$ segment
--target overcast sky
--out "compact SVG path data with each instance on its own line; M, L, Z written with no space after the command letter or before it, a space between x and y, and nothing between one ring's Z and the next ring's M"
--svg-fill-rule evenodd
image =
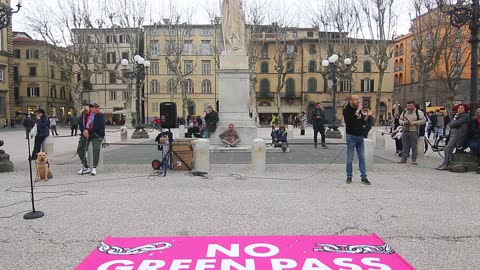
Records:
M192 23L208 23L207 9L215 8L219 6L220 0L145 0L150 4L149 10L153 11L152 16L157 17L156 19L163 18L168 12L168 2L173 1L179 10L184 10L192 14ZM320 3L332 0L261 0L269 2L269 7L278 11L280 10L288 12L290 14L297 14L293 20L297 25L307 27L311 26L310 17L312 7L316 7ZM13 22L13 27L14 31L20 31L31 32L26 23L25 15L39 4L44 5L46 4L55 8L58 0L23 0L22 5L24 6L20 12L14 15ZM402 0L396 0L398 5L394 8L399 16L396 32L397 36L403 34L408 33L410 22L408 7L408 1ZM94 2L109 1L115 2L115 0L94 0ZM19 0L12 0L12 6L17 4ZM133 1L144 1L142 0L130 0Z

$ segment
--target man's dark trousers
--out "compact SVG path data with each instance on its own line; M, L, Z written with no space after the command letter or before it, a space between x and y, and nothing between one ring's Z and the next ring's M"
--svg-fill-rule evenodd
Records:
M325 130L324 125L313 125L314 133L314 142L316 146L317 144L317 138L319 132L321 136L321 143L323 147L325 144Z

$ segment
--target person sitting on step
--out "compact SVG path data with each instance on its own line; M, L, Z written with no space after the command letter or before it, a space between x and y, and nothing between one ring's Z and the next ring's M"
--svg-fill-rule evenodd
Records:
M237 147L241 140L240 139L238 133L235 129L235 128L234 124L229 124L228 129L223 132L219 135L219 137L221 141L225 146L226 147Z
M271 134L272 140L272 145L275 147L282 148L283 152L286 152L288 148L288 140L287 142L288 133L286 129L285 130L285 125L280 125L279 129L275 130L276 129L273 129Z

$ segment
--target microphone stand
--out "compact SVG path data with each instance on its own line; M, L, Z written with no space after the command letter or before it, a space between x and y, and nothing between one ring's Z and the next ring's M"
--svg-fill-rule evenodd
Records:
M32 166L31 156L30 139L30 135L28 135L28 157L29 167L30 179L31 191L31 195L32 211L25 214L23 217L26 220L28 220L40 218L44 216L44 213L40 211L36 211L35 208L35 204L33 186Z

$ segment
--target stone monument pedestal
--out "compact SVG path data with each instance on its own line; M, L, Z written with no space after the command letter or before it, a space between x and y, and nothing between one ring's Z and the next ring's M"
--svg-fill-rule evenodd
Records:
M229 124L234 124L241 141L240 146L250 146L253 140L257 138L257 127L254 122L249 116L249 106L250 102L249 89L249 78L248 57L244 51L234 51L232 52L223 52L220 57L220 68L217 72L219 85L219 117L220 121L217 125L217 130L210 137L211 145L222 145L218 135L228 129Z
M10 156L4 150L0 150L0 172L12 172L13 170L13 164L10 160Z

